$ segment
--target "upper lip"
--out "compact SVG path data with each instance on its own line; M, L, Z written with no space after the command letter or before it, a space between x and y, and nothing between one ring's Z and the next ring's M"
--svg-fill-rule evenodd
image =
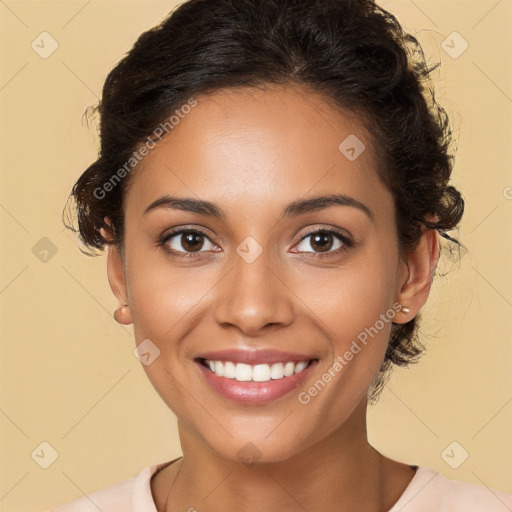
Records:
M316 358L306 355L297 353L287 352L270 349L251 350L229 349L224 350L205 352L196 356L196 359L205 359L213 361L230 361L234 363L242 363L254 365L259 364L270 364L293 361L293 362L308 361Z

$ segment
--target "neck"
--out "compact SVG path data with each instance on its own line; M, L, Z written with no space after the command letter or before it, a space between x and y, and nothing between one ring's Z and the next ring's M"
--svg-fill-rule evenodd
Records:
M167 474L161 478L161 487L165 496L164 507L156 500L158 511L183 510L206 510L210 512L233 510L248 512L283 510L293 512L333 510L347 512L379 512L389 510L403 492L414 475L414 470L408 466L388 459L371 447L367 441L365 401L360 403L344 426L319 442L283 461L275 462L259 462L253 465L226 459L198 443L198 438L179 423L180 437L184 454L181 460L166 468Z

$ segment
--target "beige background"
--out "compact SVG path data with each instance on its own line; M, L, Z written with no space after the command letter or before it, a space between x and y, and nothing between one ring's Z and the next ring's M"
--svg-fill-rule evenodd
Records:
M0 201L1 248L0 299L1 314L0 503L1 512L42 511L138 473L143 468L181 455L175 419L152 388L135 356L132 329L117 324L111 316L116 304L107 282L104 256L89 258L79 252L74 235L62 228L61 211L72 184L96 156L96 130L80 121L85 108L96 103L107 73L131 46L138 35L161 20L176 3L167 1L89 1L33 2L0 0L0 104L2 124L0 138L1 178ZM378 405L369 411L369 440L384 454L403 461L428 466L449 477L512 492L512 345L511 341L512 313L512 219L511 130L512 93L510 64L512 1L393 1L380 3L396 14L409 30L419 36L433 62L440 59L443 67L436 72L438 96L450 112L459 143L454 180L464 193L468 205L459 235L469 250L458 265L445 256L439 268L448 275L437 278L424 314L423 333L428 339L428 354L411 370L396 370ZM43 30L49 32L60 46L45 60L30 46ZM457 59L453 58L442 48L443 39L456 30L470 46ZM48 442L59 455L46 470L38 464L48 460L50 449L40 443ZM455 470L445 460L458 460L464 448L470 457ZM462 40L450 37L451 53L461 49ZM462 447L447 450L452 459L441 456L454 440Z

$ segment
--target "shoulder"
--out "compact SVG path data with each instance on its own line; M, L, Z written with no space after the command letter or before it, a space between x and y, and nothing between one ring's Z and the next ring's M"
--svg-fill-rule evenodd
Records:
M50 510L50 512L98 512L99 509L103 512L132 512L143 510L146 512L157 512L152 496L150 484L151 476L159 469L169 463L163 463L145 467L135 476L130 477L102 488Z
M389 512L431 512L435 510L439 512L512 512L512 495L484 486L456 480L450 480L438 472L426 467L419 466L415 475L397 503L392 508Z

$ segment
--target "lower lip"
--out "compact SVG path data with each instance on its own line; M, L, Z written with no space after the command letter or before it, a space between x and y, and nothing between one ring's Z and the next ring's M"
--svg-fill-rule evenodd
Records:
M302 371L281 379L274 379L264 382L244 381L240 382L235 379L220 377L200 363L196 362L205 378L212 388L224 397L237 402L251 404L263 404L277 399L289 393L298 387L318 362L314 360Z

